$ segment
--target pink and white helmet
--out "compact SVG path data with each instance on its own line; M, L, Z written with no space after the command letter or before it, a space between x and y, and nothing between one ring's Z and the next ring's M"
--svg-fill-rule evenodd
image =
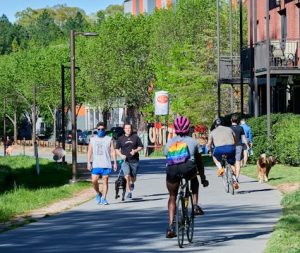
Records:
M175 133L179 135L187 135L189 133L190 127L190 122L188 118L181 116L179 117L177 117L174 121L174 125Z

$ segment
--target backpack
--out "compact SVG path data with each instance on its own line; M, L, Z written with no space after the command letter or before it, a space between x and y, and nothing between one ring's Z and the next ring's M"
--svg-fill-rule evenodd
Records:
M167 164L168 166L173 165L181 164L186 162L190 157L188 146L186 143L180 141L176 141L169 147L167 155Z

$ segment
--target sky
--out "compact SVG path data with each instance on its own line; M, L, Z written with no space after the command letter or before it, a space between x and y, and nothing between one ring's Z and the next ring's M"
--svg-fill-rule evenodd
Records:
M89 14L95 13L99 10L104 9L108 6L112 4L122 4L124 0L0 0L0 15L5 14L11 22L15 22L15 13L23 10L29 7L33 9L37 9L47 7L52 7L58 4L65 4L70 7L78 7L84 10L88 16Z

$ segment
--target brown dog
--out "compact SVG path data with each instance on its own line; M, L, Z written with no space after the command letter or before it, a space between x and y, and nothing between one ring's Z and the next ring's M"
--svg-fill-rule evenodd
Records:
M257 165L258 179L260 183L267 182L268 180L268 176L272 166L274 166L276 162L273 156L271 156L267 157L265 153L263 155L262 153L257 161Z

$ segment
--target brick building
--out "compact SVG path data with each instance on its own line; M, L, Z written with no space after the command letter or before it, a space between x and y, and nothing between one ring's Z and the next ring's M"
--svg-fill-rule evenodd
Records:
M155 9L169 8L176 3L177 0L125 0L124 3L124 13L130 13L134 15L137 15L145 13L151 13L155 11Z
M248 22L248 38L249 46L253 48L253 69L254 83L257 83L257 91L258 115L266 113L266 74L268 60L270 65L270 82L271 90L270 113L283 112L287 112L300 113L300 63L299 59L300 39L300 0L269 0L269 40L270 38L269 57L266 43L267 37L266 0L247 0Z

